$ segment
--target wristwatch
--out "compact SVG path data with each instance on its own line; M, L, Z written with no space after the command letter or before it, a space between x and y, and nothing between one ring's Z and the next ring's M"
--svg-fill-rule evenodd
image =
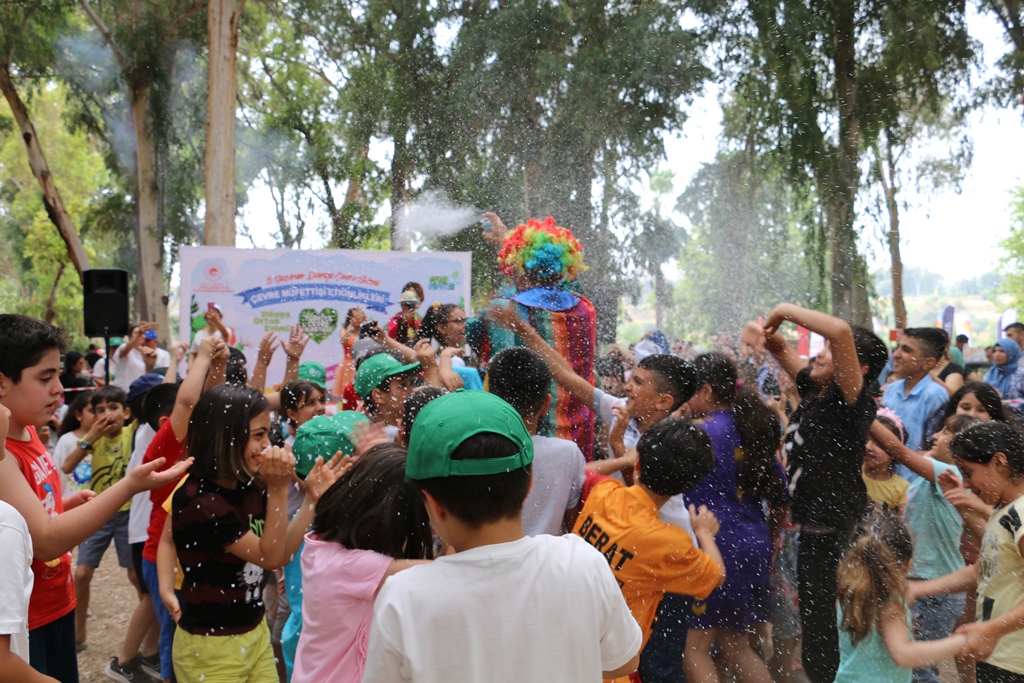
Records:
M93 449L93 445L86 440L81 438L78 443L79 448L84 451L89 451Z

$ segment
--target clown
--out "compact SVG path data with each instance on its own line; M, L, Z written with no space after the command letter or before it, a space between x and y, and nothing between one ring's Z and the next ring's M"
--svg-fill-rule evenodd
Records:
M498 262L501 272L511 279L515 289L506 297L494 298L494 305L512 305L523 319L529 322L548 343L568 360L577 374L593 382L596 317L595 308L588 299L569 290L577 285L577 277L584 269L582 247L570 230L556 226L553 216L539 222L533 218L509 232L496 214L487 213L493 228L484 233L484 238L499 247ZM551 391L552 399L547 418L539 425L538 434L574 440L589 461L593 453L593 414L589 408L552 382ZM502 349L524 345L518 337L502 327L488 323L482 314L467 325L467 337L471 346L483 363Z

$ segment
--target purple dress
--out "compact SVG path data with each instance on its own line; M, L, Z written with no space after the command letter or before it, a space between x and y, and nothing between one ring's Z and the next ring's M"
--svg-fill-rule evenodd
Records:
M693 602L689 626L695 629L724 628L743 631L751 624L769 622L771 612L770 587L771 541L762 501L743 494L738 482L739 462L743 459L742 441L731 410L711 412L698 423L709 435L715 455L715 464L710 474L685 495L686 502L696 506L705 505L715 514L721 525L716 541L726 567L726 581L705 600ZM778 477L785 478L781 464L777 464Z

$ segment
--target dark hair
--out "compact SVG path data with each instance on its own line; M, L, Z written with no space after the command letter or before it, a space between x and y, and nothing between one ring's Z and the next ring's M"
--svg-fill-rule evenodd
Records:
M865 376L864 386L873 394L877 393L877 384L876 380L887 363L889 355L886 347L883 341L869 329L859 326L852 326L855 346L859 364L868 366Z
M414 482L420 489L427 492L461 522L474 529L484 525L520 515L531 484L531 465L526 467L494 475L455 476L432 478ZM469 437L458 446L450 456L452 460L486 459L508 457L518 452L517 446L507 437L495 433L485 432Z
M992 386L984 382L967 382L951 396L945 407L944 419L956 414L957 407L965 395L973 394L985 409L992 420L1003 422L1010 422L1010 416L1002 400L1000 393Z
M422 285L417 282L411 281L403 285L400 291L404 293L407 290L412 289L420 300L422 303L424 299L424 291Z
M246 484L256 474L248 471L245 460L245 450L248 444L250 421L261 414L269 411L269 405L262 393L247 387L228 384L219 384L203 393L193 409L184 443L186 456L196 458L189 472L194 476L211 480L228 479Z
M488 367L489 391L510 404L525 418L531 418L538 413L550 391L552 373L544 359L535 351L522 347L505 348L494 356Z
M738 386L737 368L729 358L719 352L699 355L693 362L701 385L707 384L718 401L730 406L743 447L744 457L738 464L738 482L743 492L757 500L766 499L770 501L780 500L784 495L783 485L777 473L775 454L781 439L781 428L777 417L758 395L745 384Z
M46 353L53 349L63 353L66 348L66 338L60 329L34 318L18 314L0 314L0 373L8 377L16 384L20 382L23 371L38 364Z
M911 535L903 521L898 516L882 512L866 519L855 534L853 542L840 561L837 571L837 597L842 609L841 629L847 632L854 643L858 643L872 631L879 628L885 606L894 599L902 604L907 585L906 566L913 556L913 544Z
M994 421L986 422L982 421L965 429L953 438L950 447L954 457L969 462L983 464L989 463L998 451L1005 454L1011 470L1015 474L1024 476L1024 436L1007 424Z
M159 419L170 416L173 412L180 384L164 382L154 387L143 395L140 417L154 430L158 430L160 426Z
M654 354L643 358L636 366L651 371L654 375L659 393L667 393L673 395L674 403L669 411L674 411L691 398L698 388L698 382L697 373L692 364L676 356L669 354Z
M299 403L309 398L315 392L326 394L320 387L312 382L304 380L290 382L281 388L280 397L280 411L283 417L294 427L298 426L294 419L288 416L288 411L293 410L297 411L299 407Z
M82 425L76 414L84 411L90 405L91 391L77 392L77 395L69 405L58 431L58 436L77 430Z
M128 408L127 393L119 387L112 385L108 385L101 388L92 394L90 398L90 405L94 408L101 403L116 403Z
M328 489L317 502L312 531L323 541L336 542L349 549L368 550L399 559L429 559L432 555L432 536L426 511L415 487L405 479L406 448L392 443L384 443L373 447Z
M674 496L690 490L710 473L714 467L715 457L710 439L705 431L688 420L670 417L662 420L646 430L637 444L641 483L656 494L664 496Z
M969 342L969 338L967 335L963 334L958 334L956 337L955 341L959 343L967 343Z
M596 359L594 363L594 373L601 377L614 377L624 381L624 368L621 360L617 357L611 355L607 355Z
M919 328L908 328L903 331L903 336L909 337L918 341L925 358L933 358L938 359L944 354L949 344L949 338L947 333L943 330L939 328L917 327Z
M977 418L967 415L954 414L943 420L942 427L948 429L954 436L964 430L968 427L977 423L983 422Z
M1019 332L1024 332L1024 323L1018 322L1014 322L1005 327L1003 331L1007 332L1011 329L1017 330Z
M404 443L408 444L412 429L419 412L431 401L447 393L444 389L432 386L425 386L415 390L406 400L403 405L402 434Z
M226 363L225 374L225 382L234 386L245 387L248 381L248 375L246 370L244 361L240 361L232 356Z
M443 341L439 337L438 327L442 325L446 324L452 312L461 307L456 304L449 303L447 304L434 304L427 309L421 322L418 333L417 340L426 339L435 339L439 342Z
M77 351L69 351L65 354L64 363L64 369L63 374L66 374L70 373L71 369L77 362L83 358L83 354Z
M906 443L906 435L905 428L901 428L893 419L885 415L876 415L875 419L901 441L901 443ZM895 467L895 460L893 460L893 467Z
M794 381L801 403L802 402L818 395L820 390L812 377L811 365L809 364L800 370L795 376Z
M372 395L374 390L379 390L383 393L390 393L391 389L391 385L394 380L404 376L415 377L419 371L413 369L406 372L393 375L386 377L364 397L361 397L365 413L372 418L376 416L379 408Z
M360 310L360 307L356 306L348 309L343 323L343 328L347 328L351 322L352 318L357 310Z

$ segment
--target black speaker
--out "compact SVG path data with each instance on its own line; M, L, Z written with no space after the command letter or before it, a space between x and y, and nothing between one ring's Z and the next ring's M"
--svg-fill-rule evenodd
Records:
M128 272L122 269L91 269L83 272L83 298L84 332L87 337L107 337L128 335L129 327L129 279Z

